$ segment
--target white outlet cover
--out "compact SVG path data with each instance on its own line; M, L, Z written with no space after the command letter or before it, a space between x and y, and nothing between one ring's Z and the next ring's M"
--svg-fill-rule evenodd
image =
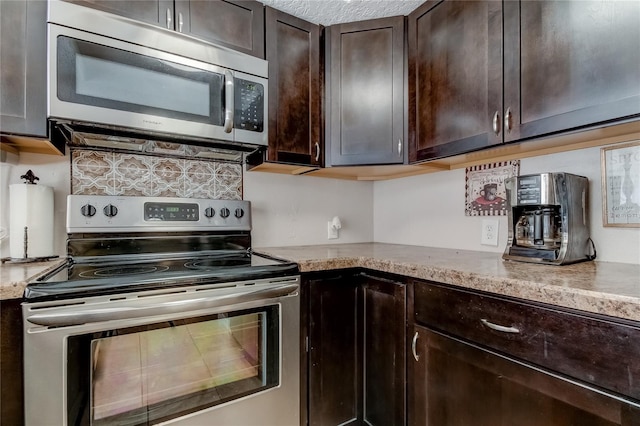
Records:
M327 238L330 239L338 239L339 237L339 230L332 226L332 221L328 221L330 222L327 222L328 229L328 233Z
M482 219L481 245L499 246L498 245L499 221L495 219Z

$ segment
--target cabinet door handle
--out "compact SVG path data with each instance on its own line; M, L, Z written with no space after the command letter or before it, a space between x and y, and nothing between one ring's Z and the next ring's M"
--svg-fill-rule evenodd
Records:
M418 336L419 338L419 333L417 332L416 331L413 337L411 346L412 354L415 360L418 361L419 361L419 356L416 351Z
M509 333L520 333L519 329L515 327L507 327L492 323L485 319L480 319L481 323L491 329L502 332Z
M397 147L398 157L401 157L402 155L402 139L400 139L399 138Z
M316 150L315 161L318 162L320 157L320 146L318 142L316 142L315 145Z
M167 8L166 13L166 25L168 29L172 29L172 12L170 8Z
M178 30L181 34L183 30L183 14L181 13L179 13L178 28Z
M509 134L512 129L512 114L510 108L508 108L505 113L505 119L504 117L505 123L504 122L505 127L505 132Z
M500 131L500 126L501 128L500 122L500 118L499 113L500 112L496 111L493 117L492 125L494 133L497 135L499 135Z

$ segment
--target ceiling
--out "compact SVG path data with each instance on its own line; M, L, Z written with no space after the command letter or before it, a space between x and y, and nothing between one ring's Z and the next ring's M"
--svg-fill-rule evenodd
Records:
M262 3L310 22L327 26L340 23L357 21L399 15L407 15L425 1L423 0L261 0Z

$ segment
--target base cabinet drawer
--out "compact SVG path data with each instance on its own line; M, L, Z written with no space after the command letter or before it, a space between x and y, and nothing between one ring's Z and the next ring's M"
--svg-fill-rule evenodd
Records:
M576 379L640 402L640 327L632 322L616 322L598 317L461 289L433 283L415 282L415 303L414 321L434 330L460 338Z

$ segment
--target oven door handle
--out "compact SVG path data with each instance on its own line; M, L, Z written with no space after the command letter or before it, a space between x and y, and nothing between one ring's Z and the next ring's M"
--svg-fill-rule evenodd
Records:
M288 284L242 292L237 292L223 295L142 305L138 306L124 306L108 308L89 309L84 311L79 308L71 312L66 312L46 314L37 314L27 317L26 321L37 325L58 327L80 325L84 324L116 320L121 320L195 311L205 309L221 307L261 300L267 300L290 295L298 291L300 285L296 284Z

